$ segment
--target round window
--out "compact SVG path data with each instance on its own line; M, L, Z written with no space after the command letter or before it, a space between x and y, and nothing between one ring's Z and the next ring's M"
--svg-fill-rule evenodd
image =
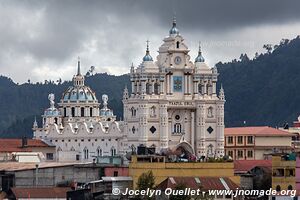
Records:
M180 116L178 115L176 115L175 118L176 120L180 120Z

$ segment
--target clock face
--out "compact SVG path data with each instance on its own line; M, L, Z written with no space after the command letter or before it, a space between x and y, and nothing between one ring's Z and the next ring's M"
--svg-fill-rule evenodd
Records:
M177 65L181 63L181 57L178 56L174 58L176 59L174 61L176 65L177 63Z

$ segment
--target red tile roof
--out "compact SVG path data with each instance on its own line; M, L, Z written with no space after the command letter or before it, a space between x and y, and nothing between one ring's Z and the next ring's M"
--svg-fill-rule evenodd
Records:
M255 167L259 166L260 167L266 167L271 168L272 166L272 160L235 160L234 163L234 169L235 173L246 173Z
M187 188L196 189L202 188L200 189L204 191L211 190L224 190L229 188L230 189L235 190L239 186L232 181L232 180L227 177L169 177L158 185L158 188L161 189L171 188L173 189L180 183L184 184Z
M22 198L26 198L30 199L31 198L54 198L52 199L59 198L66 198L66 194L68 190L69 192L71 189L67 187L47 187L41 188L37 187L39 188L11 188L12 191L16 199Z
M35 139L27 139L27 145L26 147L22 147L22 139L0 139L0 152L31 152L33 147L53 147L41 140Z
M263 136L294 136L295 134L290 133L286 131L281 130L266 126L259 126L257 127L239 127L225 128L225 136L234 135L246 135Z

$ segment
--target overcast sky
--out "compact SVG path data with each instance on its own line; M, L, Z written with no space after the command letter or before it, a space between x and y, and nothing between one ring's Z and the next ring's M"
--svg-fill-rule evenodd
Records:
M262 46L267 43L276 44L283 38L291 39L300 34L300 1L294 0L250 0L246 1L236 0L211 0L207 1L197 0L97 0L60 0L44 1L30 0L24 1L0 0L0 74L11 77L15 82L36 81L64 79L71 79L76 70L77 57L80 56L83 70L85 73L92 65L96 67L96 72L107 72L111 74L121 74L128 73L131 63L138 65L145 53L146 40L150 39L150 48L152 57L156 57L158 48L162 43L162 39L168 35L174 13L176 13L177 25L187 44L191 50L190 54L193 61L197 53L198 44L201 40L203 53L208 64L212 66L219 61L225 62L239 57L241 53L246 53L252 58L255 52L264 52Z

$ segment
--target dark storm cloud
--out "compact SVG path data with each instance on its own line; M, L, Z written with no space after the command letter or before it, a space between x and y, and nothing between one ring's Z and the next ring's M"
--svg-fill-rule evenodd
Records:
M66 64L70 65L78 55L85 57L86 61L86 66L97 65L99 69L107 69L111 66L123 69L133 61L137 61L144 54L145 40L150 38L152 46L157 49L163 36L167 35L175 12L179 27L186 35L191 35L191 39L198 40L200 35L204 37L214 34L219 38L224 34L247 27L266 25L291 23L299 20L300 13L298 9L300 5L300 1L292 0L285 1L275 0L262 1L256 0L247 1L233 0L208 1L190 0L96 0L86 1L82 0L22 1L0 1L0 73L9 75L16 79L24 81L24 77L36 76L35 79L45 78L40 69L47 69L51 70L62 69ZM24 68L27 74L18 74L19 68ZM32 74L34 70L40 73ZM50 74L45 71L45 76ZM112 72L117 71L111 68Z

